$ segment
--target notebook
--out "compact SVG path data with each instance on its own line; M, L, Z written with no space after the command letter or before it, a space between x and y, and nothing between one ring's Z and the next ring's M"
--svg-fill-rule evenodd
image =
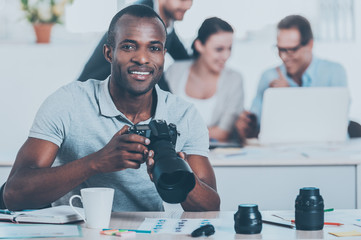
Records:
M298 88L270 88L265 91L263 99L263 104L259 138L260 144L294 143L327 142L338 142L345 141L347 137L348 116L350 99L348 89L343 87L302 87Z
M70 206L66 205L57 206L38 210L26 211L19 211L11 212L7 210L1 210L2 213L6 212L7 214L0 214L0 221L7 221L23 223L42 223L61 224L79 221L83 220ZM74 207L81 213L83 213L83 209Z

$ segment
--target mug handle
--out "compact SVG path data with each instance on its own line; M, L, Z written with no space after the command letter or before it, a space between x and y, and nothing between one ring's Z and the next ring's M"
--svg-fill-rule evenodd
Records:
M79 198L82 202L82 199L80 195L73 195L69 200L69 204L73 211L77 213L84 221L85 223L86 221L86 220L84 216L77 210L75 209L72 203L72 202L74 198Z

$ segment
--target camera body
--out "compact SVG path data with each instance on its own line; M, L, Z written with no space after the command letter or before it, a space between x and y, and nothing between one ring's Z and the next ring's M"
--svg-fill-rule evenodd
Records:
M135 134L143 136L150 139L152 141L151 142L163 139L171 142L173 146L174 149L176 144L178 133L175 124L171 123L168 126L165 121L161 120L153 120L148 124L131 126L129 129L129 133L131 134Z
M149 124L139 125L135 125L129 128L129 134L137 134L149 138L151 142L148 146L148 149L154 151L154 156L153 179L157 190L162 199L166 202L171 203L180 203L184 201L189 193L195 186L195 177L190 167L182 158L178 157L175 148L178 134L175 123L167 125L166 121L162 120L152 120Z

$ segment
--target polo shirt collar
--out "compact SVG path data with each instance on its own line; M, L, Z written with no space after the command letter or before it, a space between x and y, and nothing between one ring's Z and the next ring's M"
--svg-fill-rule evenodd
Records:
M99 97L98 95L99 103L99 107L101 115L108 117L116 117L120 115L123 115L116 107L111 97L109 89L110 75L108 78L100 83L99 92Z
M155 89L157 97L157 103L155 113L153 118L156 119L167 120L166 108L167 110L166 104L169 93L160 89L158 85L158 83L155 87Z
M99 98L99 107L101 115L102 115L106 117L117 117L119 116L126 120L130 122L125 116L124 114L117 109L111 97L109 89L109 85L110 77L108 77L108 78L100 83L98 100ZM157 102L155 114L153 118L156 119L161 119L166 120L166 116L165 112L166 106L166 102L168 94L164 91L160 89L158 85L156 85L155 88L156 93L157 97Z

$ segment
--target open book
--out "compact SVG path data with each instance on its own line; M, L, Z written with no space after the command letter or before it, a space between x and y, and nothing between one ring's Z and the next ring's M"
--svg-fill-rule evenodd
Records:
M83 221L82 220L81 216L74 212L70 206L66 205L57 206L38 210L26 211L17 211L13 212L7 211L7 214L0 214L0 221L8 221L22 223L44 223L57 224L61 224L79 221ZM83 213L83 208L75 208L81 213Z

